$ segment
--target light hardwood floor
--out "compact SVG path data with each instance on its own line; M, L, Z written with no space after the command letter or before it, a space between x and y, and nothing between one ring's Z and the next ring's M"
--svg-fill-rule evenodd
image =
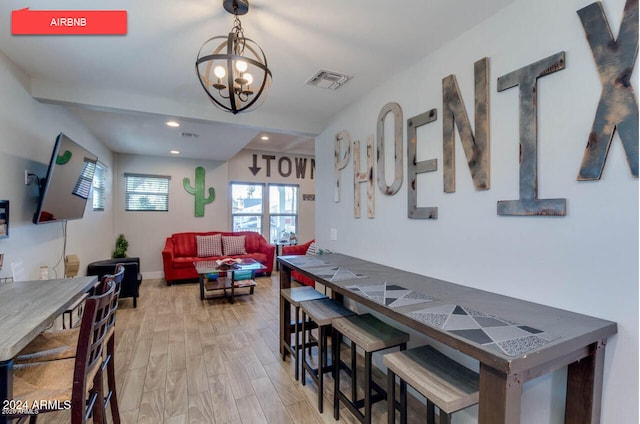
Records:
M122 299L117 313L115 358L119 403L123 423L180 424L184 423L305 424L335 423L333 416L333 380L330 375L325 375L324 414L319 414L317 408L317 388L308 376L306 387L294 380L293 366L289 358L284 362L280 359L278 342L279 310L278 276L275 272L271 278L258 278L254 296L238 296L234 305L223 299L200 301L198 285L194 283L177 284L169 287L161 280L143 280L137 309L133 308L132 299ZM37 422L46 424L69 423L69 412L43 414ZM409 422L425 422L424 409L411 398ZM374 406L373 423L387 423L386 402L379 402ZM340 422L351 423L357 422L346 409L341 408ZM385 376L378 372L375 379L382 385L386 384Z

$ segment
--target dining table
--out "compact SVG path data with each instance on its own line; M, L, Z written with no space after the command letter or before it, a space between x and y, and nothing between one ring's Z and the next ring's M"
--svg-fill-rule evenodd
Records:
M478 424L516 424L520 422L522 387L525 382L567 366L567 384L565 404L565 423L599 424L603 381L606 340L617 333L617 324L611 321L438 279L342 254L333 253L320 255L280 256L280 290L291 288L291 271L295 270L315 280L331 290L333 297L342 301L349 299L478 361L479 373L479 395ZM291 307L280 297L280 352L285 358L284 344L291 340Z
M51 327L57 317L61 315L65 310L93 288L97 281L97 276L80 277L57 279L0 283L0 407L4 407L12 399L13 373L13 362L17 354L35 338L38 334ZM8 418L0 413L0 424L8 424Z

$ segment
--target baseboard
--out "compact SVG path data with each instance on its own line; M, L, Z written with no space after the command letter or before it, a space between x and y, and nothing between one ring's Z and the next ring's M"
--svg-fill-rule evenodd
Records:
M143 279L163 279L164 277L164 272L162 271L154 271L152 272L142 272Z

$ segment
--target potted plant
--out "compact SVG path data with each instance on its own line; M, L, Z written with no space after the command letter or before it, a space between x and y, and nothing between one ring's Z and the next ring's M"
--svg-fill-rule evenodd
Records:
M125 258L127 257L126 253L129 245L127 240L123 234L120 234L117 239L115 245L115 249L112 255L113 258Z

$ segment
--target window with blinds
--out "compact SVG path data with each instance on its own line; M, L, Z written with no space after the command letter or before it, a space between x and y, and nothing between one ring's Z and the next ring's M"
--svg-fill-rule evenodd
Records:
M86 200L89 196L92 187L92 183L95 170L96 166L96 162L85 159L81 173L77 180L73 190L72 191L73 194Z
M106 177L106 166L99 162L96 165L96 167L93 179L93 199L92 197L93 209L95 211L104 211L105 205Z
M139 174L125 174L125 211L168 211L170 177L166 176L147 175Z

